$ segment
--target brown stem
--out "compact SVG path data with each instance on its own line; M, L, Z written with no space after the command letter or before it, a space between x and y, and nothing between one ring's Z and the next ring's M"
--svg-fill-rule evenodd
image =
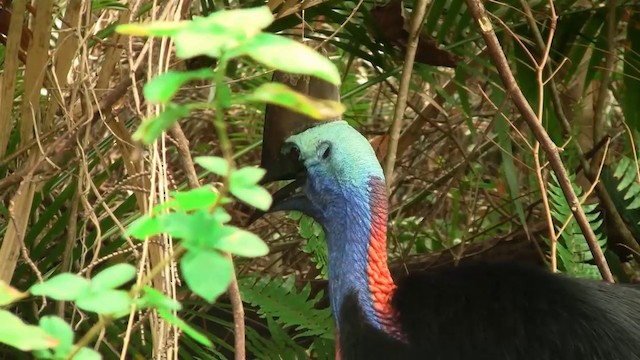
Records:
M492 25L480 0L465 0L473 18L476 20L488 49L490 57L500 76L507 92L539 143L546 155L551 166L557 177L559 184L576 219L586 239L603 279L609 282L615 282L603 253L597 242L596 237L583 211L579 201L574 192L556 145L550 138L520 89L510 68L508 62L495 33Z
M594 150L591 150L585 153L578 141L574 139L571 143L574 145L578 153L580 161L580 166L584 169L586 177L593 183L596 183L595 187L595 191L603 208L619 234L623 243L630 248L633 249L632 254L637 261L640 261L640 246L633 236L622 218L605 186L599 180L591 168L589 160L592 156L600 150L606 142L602 140L594 146ZM554 72L549 63L546 64L550 92L555 114L559 120L562 129L565 134L571 134L572 130L571 125L564 111L557 86L554 77L552 76ZM536 45L540 50L544 49L545 45L540 32L528 3L524 0L520 1L533 34ZM609 54L613 54L612 50Z
M235 342L234 346L235 350L235 360L245 360L246 356L245 336L244 311L240 291L235 272L232 275L232 280L228 289L228 295L231 303L234 322L234 336ZM228 254L229 258L233 257L229 254Z
M393 182L393 174L397 153L399 139L406 107L412 71L421 29L423 24L427 4L427 0L417 0L411 18L410 33L404 61L402 75L399 87L393 122L391 126L388 149L385 162L384 171L388 187Z

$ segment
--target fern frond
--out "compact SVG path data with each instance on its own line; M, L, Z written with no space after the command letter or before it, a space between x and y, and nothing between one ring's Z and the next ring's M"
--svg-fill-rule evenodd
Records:
M613 172L608 168L603 169L601 180L611 197L613 203L631 232L636 239L640 239L640 183L638 171L635 160L626 156L621 158L615 166L612 166Z
M601 279L600 273L595 265L585 263L593 258L587 242L576 220L572 216L571 206L567 202L554 174L552 180L548 185L548 192L551 208L551 213L557 230L560 231L567 220L570 219L565 228L559 234L557 246L557 253L560 260L559 264L560 269L572 275L583 277ZM582 208L591 227L596 235L597 241L599 246L604 249L607 243L607 239L601 231L601 227L603 220L601 215L595 204L583 204ZM582 189L574 184L574 176L570 176L573 189L579 198L583 193Z
M293 213L290 217L295 220L299 220L299 226L298 231L302 238L303 238L307 241L302 248L303 252L310 254L312 260L320 271L320 276L323 280L328 278L328 252L324 232L320 224L315 221L310 217L303 215L300 213Z
M328 339L333 338L333 321L329 308L317 309L316 305L322 297L322 291L314 297L310 296L311 288L308 283L300 292L296 291L294 277L280 278L257 278L251 277L240 280L240 284L243 300L257 307L259 315L266 318L273 318L282 328L292 328L296 333L293 338L310 337L318 337Z

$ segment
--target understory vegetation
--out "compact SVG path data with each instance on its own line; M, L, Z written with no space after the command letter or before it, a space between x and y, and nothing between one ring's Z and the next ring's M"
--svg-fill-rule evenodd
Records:
M478 261L514 260L542 266L577 277L608 279L606 268L617 282L640 283L640 172L637 137L640 126L640 7L632 0L593 2L568 0L489 2L484 3L516 86L508 86L498 57L489 49L465 0L432 0L427 3L413 67L403 71L416 1L293 1L125 0L0 1L0 298L0 358L83 359L214 359L245 358L270 359L334 359L334 327L327 296L327 252L322 227L299 213L267 216L247 227L249 216L271 205L270 191L259 184L265 172L259 167L266 105L293 109L315 119L340 116L368 137L386 171L390 155L395 156L389 202L389 261L393 275ZM271 80L274 70L314 76L340 87L341 103L305 96ZM560 157L554 158L516 99L526 99L541 130L555 142ZM568 179L579 202L568 201L562 179ZM395 124L401 130L398 140L390 136ZM567 173L552 171L558 159Z

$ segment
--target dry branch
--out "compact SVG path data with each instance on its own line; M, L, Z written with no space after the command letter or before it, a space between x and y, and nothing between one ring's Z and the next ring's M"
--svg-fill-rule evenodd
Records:
M614 282L613 276L602 251L597 242L596 237L574 192L556 145L549 136L521 91L509 66L508 62L495 33L491 22L487 15L482 2L478 0L465 0L472 16L478 25L489 52L492 61L496 68L509 95L543 149L556 176L573 214L581 229L586 239L595 261L605 281Z

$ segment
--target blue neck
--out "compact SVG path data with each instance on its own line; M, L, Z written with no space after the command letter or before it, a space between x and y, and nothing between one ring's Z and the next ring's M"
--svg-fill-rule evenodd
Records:
M371 178L367 189L352 187L343 187L343 199L324 211L322 224L325 230L326 239L328 246L329 286L331 305L338 330L340 329L340 312L344 299L348 296L355 293L364 316L371 325L382 330L383 326L374 309L372 294L369 288L369 253L371 242L373 212L375 208L371 205L371 192L375 186L376 191L383 191L385 222L386 227L386 189L383 181L378 178ZM386 254L384 267L386 267Z

